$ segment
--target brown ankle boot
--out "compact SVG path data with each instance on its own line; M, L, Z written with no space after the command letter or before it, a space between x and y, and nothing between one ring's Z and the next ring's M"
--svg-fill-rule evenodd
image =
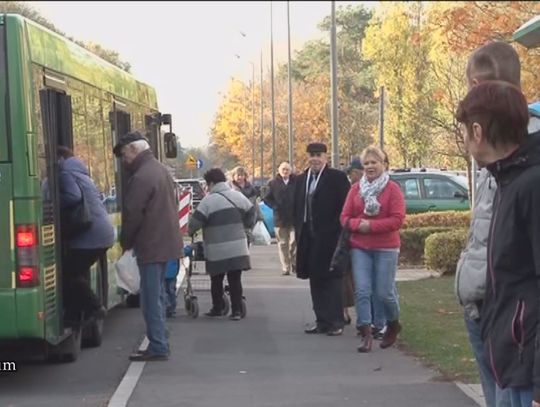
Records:
M362 353L366 353L371 351L371 350L373 339L370 325L363 325L359 327L360 332L362 336L362 345L357 348L358 352Z
M393 345L396 340L398 335L402 328L398 320L388 322L386 331L381 342L380 347L383 349L387 348Z

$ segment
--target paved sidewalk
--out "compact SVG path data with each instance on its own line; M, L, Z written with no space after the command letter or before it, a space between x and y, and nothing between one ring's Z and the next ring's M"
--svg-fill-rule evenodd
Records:
M186 316L180 294L178 317L169 321L171 352L170 361L146 363L141 377L127 405L131 407L165 406L186 407L274 407L387 406L398 405L402 407L470 407L479 405L454 383L433 381L436 373L420 365L416 360L393 349L381 350L376 342L371 354L360 354L355 350L359 343L353 327L347 326L343 337L303 334L304 326L313 321L308 282L289 276L281 276L276 245L252 248L253 270L243 274L244 293L247 299L247 318L237 322L224 318L210 319L202 314L210 308L210 295L208 291L198 293L202 316L194 320ZM409 279L424 275L421 271L399 271L398 277Z

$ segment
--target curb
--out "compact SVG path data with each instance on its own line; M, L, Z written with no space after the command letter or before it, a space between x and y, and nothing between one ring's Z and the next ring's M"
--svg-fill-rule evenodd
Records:
M479 384L467 384L459 382L454 382L459 389L466 395L477 403L480 407L486 407L481 385Z

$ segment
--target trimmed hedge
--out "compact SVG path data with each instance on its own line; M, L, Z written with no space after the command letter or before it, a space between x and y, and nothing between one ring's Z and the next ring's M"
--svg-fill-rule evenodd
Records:
M427 237L435 233L450 231L453 228L447 227L419 227L421 228L404 229L400 231L401 244L399 260L400 264L415 265L420 265L424 264L424 253L425 241Z
M470 211L445 211L443 212L429 212L418 214L407 215L402 229L407 229L427 227L451 227L453 228L460 227L468 228L470 223Z
M466 245L468 234L468 230L463 228L446 232L442 232L433 234L428 237L425 242L425 263L428 268L439 272L442 274L450 274L454 273L461 253Z

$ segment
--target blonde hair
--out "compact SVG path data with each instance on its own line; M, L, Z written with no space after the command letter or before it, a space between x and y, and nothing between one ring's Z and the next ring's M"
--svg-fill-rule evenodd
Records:
M244 167L240 166L237 166L230 171L230 176L234 181L235 176L242 175L247 179L248 175L247 172Z
M389 161L386 154L383 150L378 147L374 145L370 146L369 146L362 151L361 156L361 160L363 163L368 155L369 155L373 156L379 160L381 162L385 164Z

